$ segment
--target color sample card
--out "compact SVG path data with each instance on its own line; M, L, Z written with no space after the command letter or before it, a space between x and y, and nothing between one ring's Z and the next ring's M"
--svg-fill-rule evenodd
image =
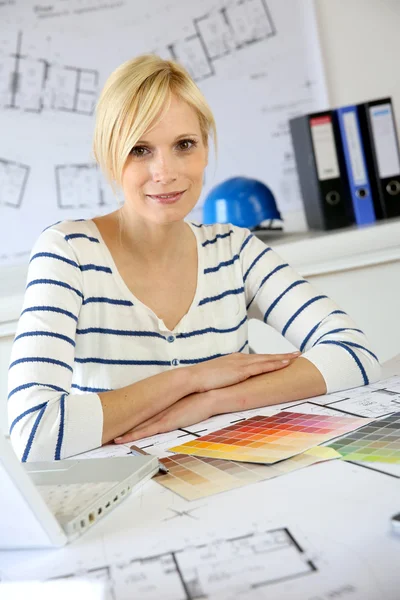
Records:
M329 447L338 451L345 460L359 461L364 462L375 462L396 464L400 464L400 411L384 418L371 422L363 428L353 432L330 444Z
M350 432L369 423L371 419L343 415L335 416L295 413L287 411L283 411L272 416L258 416L232 425L181 445L168 449L172 452L219 459L266 464L272 464L299 454L313 447Z
M218 459L192 456L181 454L173 455L169 457L162 458L161 462L170 470L168 474L157 474L153 480L188 500L194 500L237 488L242 486L276 477L322 461L340 458L339 454L330 448L316 447L294 457L270 466L251 463L241 463Z

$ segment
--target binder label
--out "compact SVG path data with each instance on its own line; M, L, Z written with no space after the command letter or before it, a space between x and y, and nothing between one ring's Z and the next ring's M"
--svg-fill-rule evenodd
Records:
M361 144L360 136L357 124L356 116L354 111L348 111L343 114L343 123L346 135L353 181L357 185L367 185L367 179Z
M332 121L330 115L325 116L310 118L310 123L312 139L316 161L319 181L333 179L340 177L336 148L333 131Z
M400 171L400 164L399 153L391 104L387 103L369 107L370 115L372 126L372 131L375 144L378 165L379 175L381 179L394 176L399 175Z

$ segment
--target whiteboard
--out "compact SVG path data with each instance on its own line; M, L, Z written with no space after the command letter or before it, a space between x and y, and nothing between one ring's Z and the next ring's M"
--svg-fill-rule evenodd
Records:
M46 226L64 219L93 217L117 209L118 202L96 166L91 150L95 102L108 76L119 64L141 53L154 52L165 58L174 59L184 65L205 95L215 116L219 141L218 162L212 148L200 200L189 218L201 222L204 199L212 187L227 178L241 175L259 179L271 187L282 214L301 210L301 200L288 124L288 118L326 108L328 101L312 0L204 0L193 2L182 0L147 0L143 2L124 0L52 0L42 3L26 0L5 0L0 2L0 266L26 264L33 242Z

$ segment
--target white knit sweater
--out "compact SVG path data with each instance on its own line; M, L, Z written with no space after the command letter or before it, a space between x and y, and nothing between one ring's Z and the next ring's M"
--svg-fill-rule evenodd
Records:
M190 224L196 236L198 248L198 273L197 290L190 309L173 331L168 330L162 320L132 294L118 272L110 253L93 220L64 221L51 227L41 234L32 251L25 297L10 361L8 408L12 443L22 460L57 460L101 445L103 414L98 392L120 388L163 371L196 363L234 352L248 352L248 319L256 318L266 322L280 332L316 366L324 377L329 392L365 384L379 378L380 366L364 335L338 306L301 277L272 250L247 230L230 225L207 226Z

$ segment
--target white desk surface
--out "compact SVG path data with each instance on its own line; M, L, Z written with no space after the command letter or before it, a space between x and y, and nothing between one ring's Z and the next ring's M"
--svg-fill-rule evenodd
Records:
M155 599L183 600L189 598L303 600L400 600L400 536L391 532L390 517L400 511L400 465L387 465L387 473L379 471L380 465L369 466L337 460L315 465L287 475L192 502L186 501L153 481L149 482L78 540L60 550L0 552L0 580L67 578L68 582L80 576L105 582L110 600ZM396 388L398 396L382 396L384 402L400 402L400 376L385 383L313 399L313 406L334 403L340 410L341 398L350 398L353 411L371 406L362 402L373 390ZM400 355L384 366L384 378L400 374Z

